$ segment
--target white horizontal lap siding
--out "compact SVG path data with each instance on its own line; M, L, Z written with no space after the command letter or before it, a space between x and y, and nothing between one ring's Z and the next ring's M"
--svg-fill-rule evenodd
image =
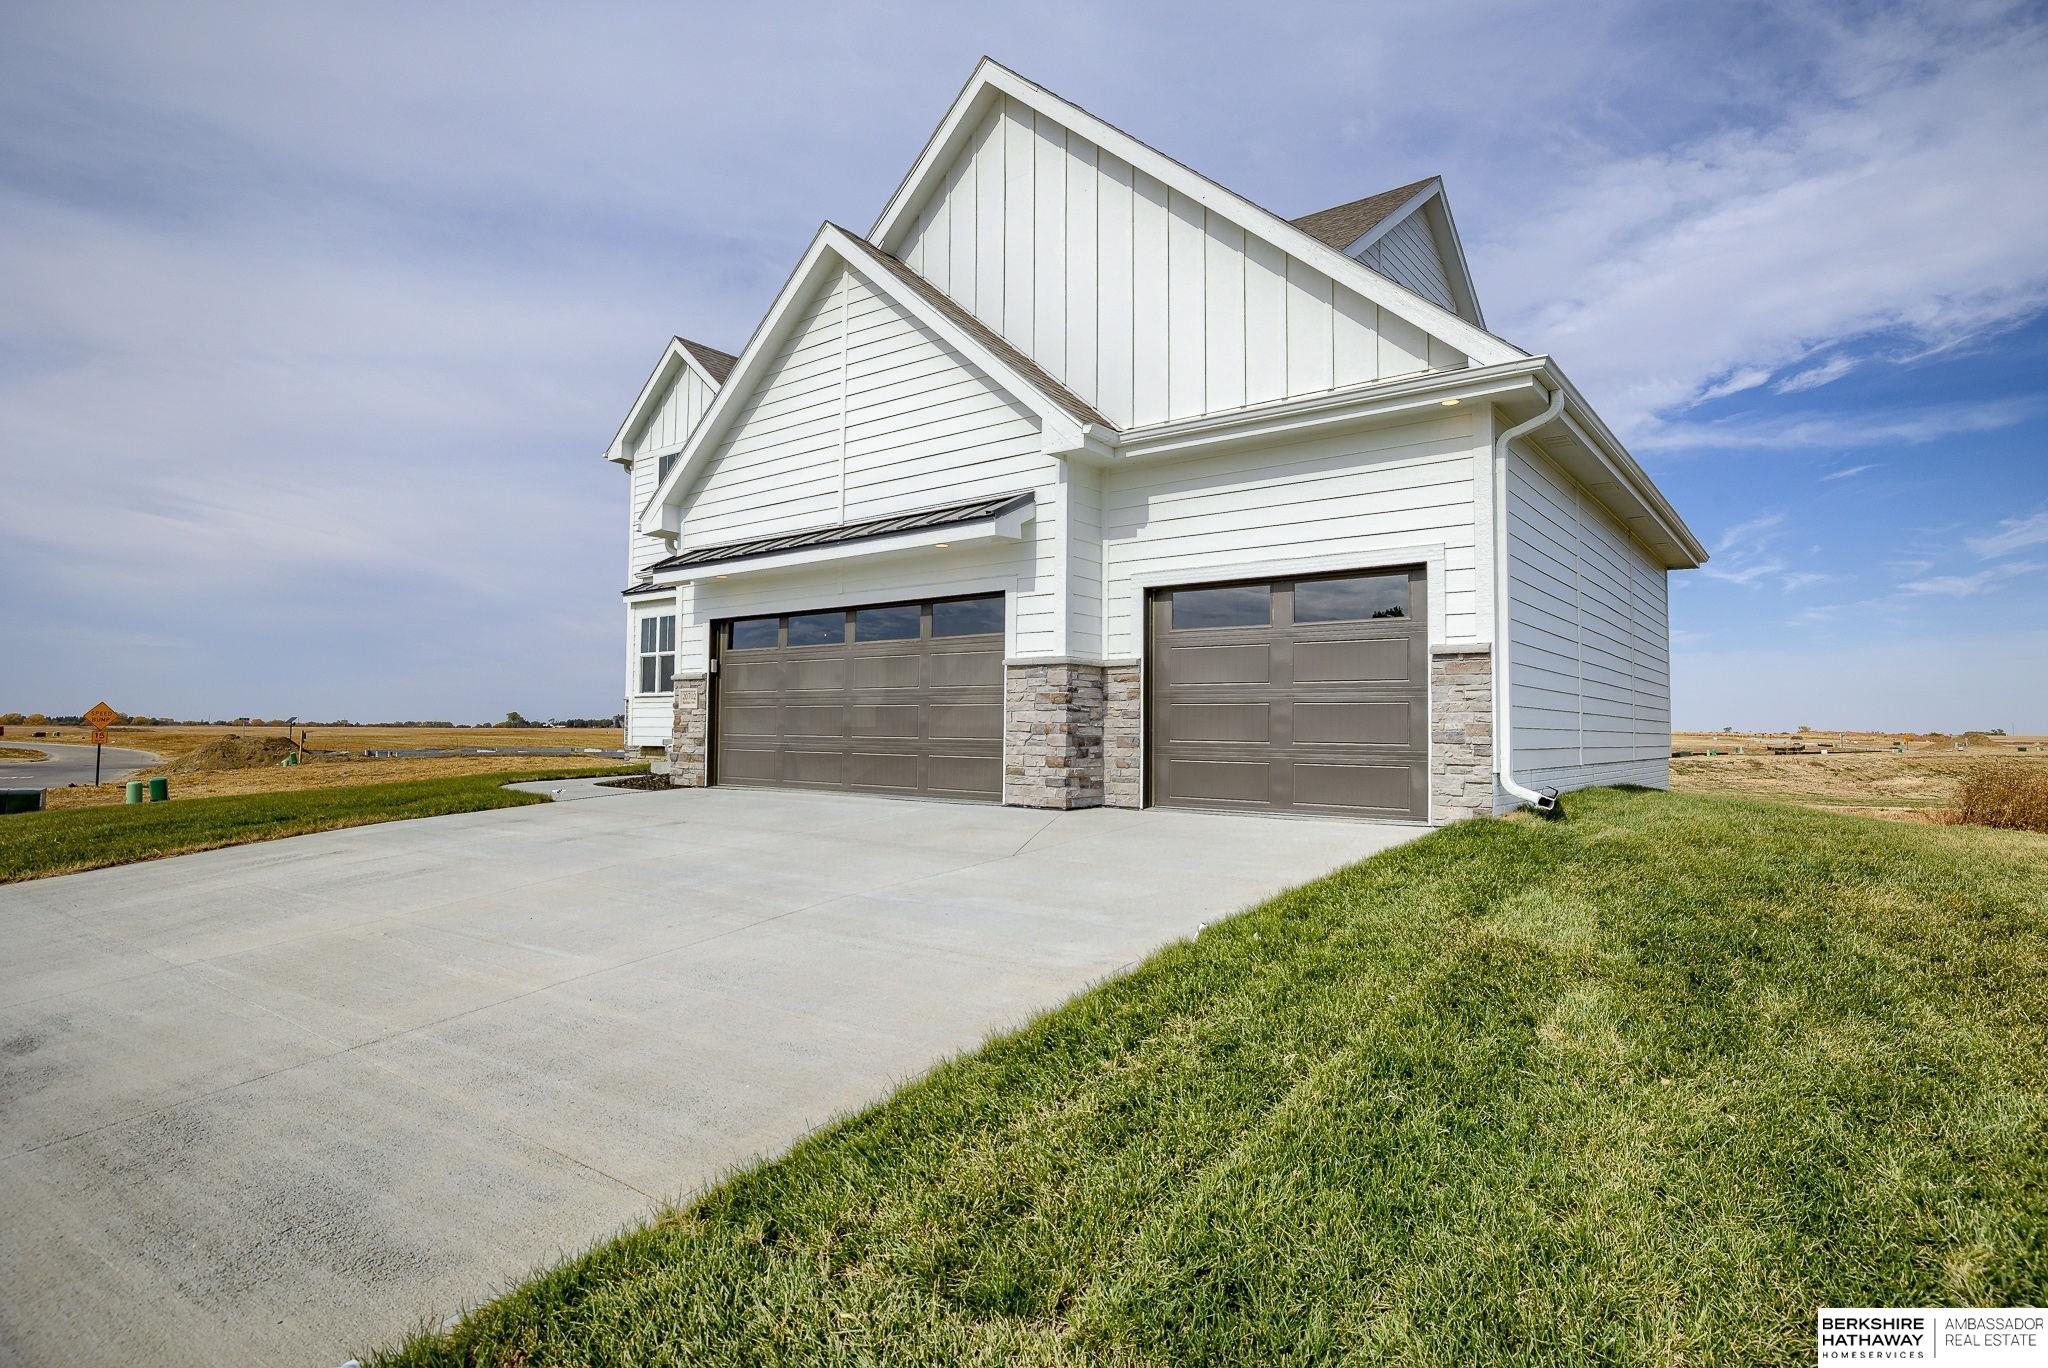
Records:
M704 475L683 505L680 545L686 548L829 524L839 515L842 295L849 277L842 271L807 309L773 363L717 445Z
M1103 491L1108 656L1134 656L1142 649L1142 626L1135 609L1142 586L1214 578L1231 567L1321 561L1337 566L1385 564L1385 556L1427 547L1444 549L1444 580L1428 588L1444 602L1446 639L1474 640L1478 627L1475 577L1474 426L1470 417L1448 415L1370 432L1107 471Z
M1409 215L1358 256L1362 261L1390 278L1446 309L1457 312L1448 276L1424 213L1418 211Z
M772 372L734 424L684 513L681 543L685 548L860 521L987 496L1032 492L1037 512L1022 541L848 559L784 572L751 572L727 582L714 581L685 596L679 668L700 668L709 659L710 623L735 616L979 592L996 583L1012 592L1013 647L1028 655L1060 652L1066 632L1056 610L1065 566L1060 461L1043 453L1038 419L971 363L855 276L843 275L809 312Z
M1177 419L1466 363L1461 353L1167 187L1045 116L1006 98L989 113L908 231L898 253L908 264L1121 427Z
M639 692L639 642L640 624L643 619L676 612L674 600L629 599L627 614L625 708L626 715L625 744L629 747L664 745L670 737L673 719L673 695L661 694L644 695Z
M1630 533L1546 457L1517 448L1508 464L1509 603L1513 755L1518 780L1564 789L1627 782L1667 787L1670 737L1666 573Z
M648 565L670 553L665 540L639 532L638 516L652 498L659 481L659 454L679 448L716 395L694 370L683 364L635 431L629 434L624 448L631 459L629 485L629 578L635 578Z
M671 695L632 696L628 701L626 743L629 748L664 745L669 739L673 723L673 700Z

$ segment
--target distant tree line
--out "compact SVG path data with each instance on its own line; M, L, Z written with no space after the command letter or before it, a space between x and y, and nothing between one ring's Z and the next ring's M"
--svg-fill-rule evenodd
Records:
M287 720L245 716L211 719L190 719L132 714L116 714L115 726L214 726L328 728L363 726L386 728L439 728L546 727L591 728L623 727L624 714L598 718L568 718L534 722L513 710L501 723L457 723L446 720L411 720L357 723L344 718L326 721L307 719ZM0 725L85 726L82 715L50 715L14 711L0 714Z

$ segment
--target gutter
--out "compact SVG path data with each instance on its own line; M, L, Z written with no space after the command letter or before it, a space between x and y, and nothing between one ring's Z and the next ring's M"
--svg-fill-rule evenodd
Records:
M1509 567L1507 465L1509 444L1555 421L1563 413L1567 391L1559 384L1542 413L1499 434L1493 446L1493 541L1495 550L1493 695L1494 713L1495 772L1501 785L1508 793L1541 814L1557 810L1557 789L1533 789L1516 780L1513 768L1510 678Z

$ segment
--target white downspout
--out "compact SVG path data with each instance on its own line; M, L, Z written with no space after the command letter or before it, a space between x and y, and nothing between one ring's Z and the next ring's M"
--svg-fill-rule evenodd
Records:
M1554 421L1564 409L1565 393L1562 385L1552 393L1544 412L1499 434L1494 445L1493 476L1494 613L1493 678L1495 769L1499 782L1508 793L1539 812L1551 812L1558 806L1556 789L1534 790L1515 779L1512 758L1512 721L1510 709L1510 658L1509 567L1507 462L1510 443Z

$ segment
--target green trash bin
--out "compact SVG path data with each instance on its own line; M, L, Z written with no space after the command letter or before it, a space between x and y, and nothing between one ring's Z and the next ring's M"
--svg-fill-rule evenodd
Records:
M131 780L126 783L126 789L125 802L131 804L141 804L144 800L144 785L142 780Z
M148 796L150 801L157 802L169 800L169 785L167 776L155 776L148 780Z

